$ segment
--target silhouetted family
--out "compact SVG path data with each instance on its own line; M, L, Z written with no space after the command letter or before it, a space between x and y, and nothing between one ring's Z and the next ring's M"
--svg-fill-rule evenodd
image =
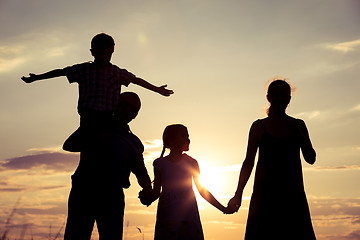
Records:
M154 176L153 187L144 162L143 155L144 147L140 140L131 132L128 123L136 117L141 106L140 96L132 92L121 93L121 85L127 86L132 83L166 96L173 94L173 90L168 90L165 85L158 87L111 63L110 61L115 48L113 37L101 32L92 39L90 52L94 58L94 62L87 62L47 72L39 75L30 73L28 77L21 77L24 82L29 83L39 80L62 76L66 76L70 83L78 83L79 92L78 111L80 118L80 126L64 143L63 150L81 153L78 167L72 177L72 185L68 202L68 216L64 236L64 240L90 240L95 220L98 228L100 240L122 239L123 231L123 221L125 202L123 189L130 186L129 176L132 171L142 189L139 194L141 203L148 206L159 197L154 238L158 240L199 240L204 239L198 208L192 185L193 181L201 196L216 208L226 214L236 213L241 205L244 188L254 167L256 152L258 154L253 191L251 198L246 228L245 239L296 239L309 240L316 239L313 229L308 205L304 189L300 152L300 148L306 163L314 164L316 156L304 121L287 115L286 110L291 98L292 87L286 80L276 79L269 84L266 98L269 102L268 117L254 121L250 129L246 157L241 168L238 185L235 195L229 202L227 208L218 202L214 197L199 181L200 169L197 161L183 152L188 151L190 142L187 127L181 124L168 125L163 132L163 150L160 157L153 162ZM169 155L164 156L165 149L170 149Z

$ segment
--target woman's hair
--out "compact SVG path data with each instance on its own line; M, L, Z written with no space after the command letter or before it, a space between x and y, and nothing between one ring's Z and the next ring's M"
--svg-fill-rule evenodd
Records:
M165 129L163 133L162 140L163 138L163 148L161 153L161 157L163 157L166 148L170 148L172 146L174 138L179 132L183 131L187 131L187 129L184 125L180 124L171 124L173 125L168 125Z
M267 88L267 95L270 96L272 95L275 88L278 87L285 87L286 90L287 88L289 95L296 89L285 79L279 79L275 78L275 79L270 80L270 83ZM267 110L266 112L268 116L271 112L271 103L270 106Z
M91 48L94 49L108 47L114 48L115 44L115 42L113 38L109 35L104 33L100 33L93 37L92 41L91 42Z

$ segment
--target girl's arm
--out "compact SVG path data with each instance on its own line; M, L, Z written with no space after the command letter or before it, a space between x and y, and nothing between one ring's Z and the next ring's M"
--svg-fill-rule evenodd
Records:
M159 198L161 191L161 175L159 171L154 167L154 182L153 193L153 197L152 201L154 201L158 198Z
M200 171L198 163L195 160L194 173L194 182L201 196L206 200L212 205L224 213L228 213L227 208L226 208L219 202L217 200L200 182L199 178L200 174Z
M147 206L150 206L152 202L154 202L160 196L161 184L161 178L160 173L154 166L154 186L153 190L150 186L150 191L148 191L145 189L139 192L139 194L138 198L140 199L141 203Z
M254 164L256 154L259 143L264 131L259 121L255 121L252 125L250 129L249 135L248 142L246 157L243 163L240 173L237 189L234 197L229 201L228 206L229 211L232 212L238 211L241 205L242 196L244 188L251 174Z
M155 86L152 84L148 82L143 79L137 77L131 82L133 83L147 89L160 94L164 96L169 96L174 93L173 92L172 90L166 89L167 85L163 85L159 87Z
M297 127L300 135L301 141L301 148L303 155L304 158L307 163L312 164L316 161L316 153L312 145L307 128L305 122L302 120L298 120L297 123Z
M35 81L40 80L52 78L63 76L65 76L65 71L62 69L56 69L42 74L35 74L31 73L30 72L29 77L22 76L24 77L20 78L26 83L30 83Z

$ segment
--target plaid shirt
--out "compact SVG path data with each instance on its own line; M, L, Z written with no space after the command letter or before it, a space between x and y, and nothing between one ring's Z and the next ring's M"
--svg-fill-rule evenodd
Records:
M68 79L69 83L77 82L79 86L78 113L81 114L87 111L96 111L113 113L117 106L122 85L128 86L136 76L124 69L121 69L115 65L111 64L103 67L96 66L96 64L92 62L86 62L84 63L78 64L64 68L65 74Z

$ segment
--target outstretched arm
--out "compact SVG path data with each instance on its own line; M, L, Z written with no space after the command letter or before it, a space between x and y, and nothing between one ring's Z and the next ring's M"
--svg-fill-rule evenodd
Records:
M36 74L30 73L28 78L24 76L20 78L26 83L31 83L35 81L40 80L46 79L53 78L61 76L65 76L65 71L62 69L57 69L41 74Z
M217 200L200 182L199 178L200 174L200 170L197 162L195 162L194 171L194 182L201 196L212 205L221 211L226 214L228 213L227 208L226 208L219 202Z
M247 150L246 157L243 163L240 173L237 190L234 197L229 201L228 206L229 211L232 212L238 211L241 205L242 196L244 188L251 174L252 170L254 166L255 157L260 140L263 133L263 130L258 121L257 121L252 124L249 135Z
M312 145L307 128L305 122L302 120L298 120L297 125L297 126L301 140L301 148L303 155L304 158L307 163L312 164L316 161L316 153Z
M173 94L173 90L166 89L167 85L163 85L159 87L156 86L148 82L143 79L137 77L131 82L133 83L140 86L145 88L154 92L156 92L164 96L171 96L169 95Z

